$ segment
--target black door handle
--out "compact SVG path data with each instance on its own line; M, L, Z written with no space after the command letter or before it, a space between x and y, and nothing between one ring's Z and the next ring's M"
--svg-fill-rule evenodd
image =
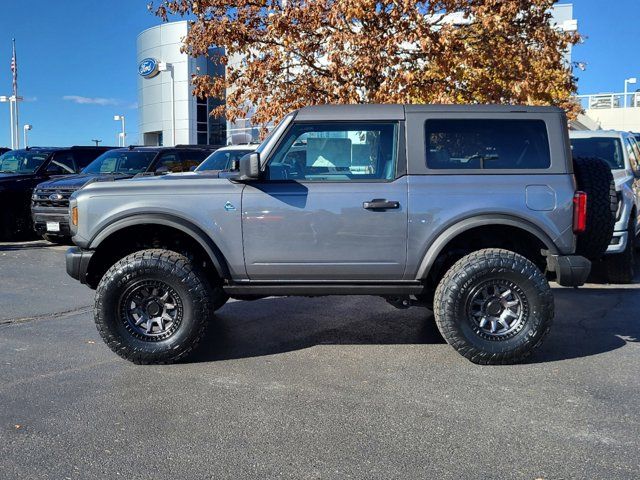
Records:
M363 202L363 208L370 210L379 210L396 209L400 208L400 203L396 201L389 201L385 199L374 199L368 202Z

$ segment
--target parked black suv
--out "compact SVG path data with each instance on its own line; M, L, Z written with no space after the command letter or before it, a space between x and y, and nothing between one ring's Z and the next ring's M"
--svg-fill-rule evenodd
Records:
M175 147L143 147L133 146L111 150L98 157L79 174L67 177L53 179L37 186L32 197L32 215L35 231L51 242L66 242L71 236L68 220L68 212L69 198L72 193L91 182L120 180L131 178L137 175L191 171L217 148L212 146L185 146L179 145Z
M70 148L47 147L33 147L8 151L0 155L0 224L0 239L5 240L28 234L32 232L30 209L30 204L33 188L38 184L54 176L75 174L79 172L98 156L112 147L93 147L75 146Z

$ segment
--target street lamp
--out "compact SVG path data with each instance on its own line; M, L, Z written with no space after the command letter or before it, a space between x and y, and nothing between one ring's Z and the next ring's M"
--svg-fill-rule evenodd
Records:
M114 115L114 121L121 121L121 125L122 131L121 130L120 136L122 140L122 145L120 146L126 146L126 133L125 120L125 116L123 115Z
M627 100L628 92L628 85L631 84L635 84L637 83L637 79L636 77L632 77L624 80L624 107L626 108L628 104Z
M99 139L93 139L90 141L95 142L95 147L99 146L99 144L103 141Z
M9 96L4 96L0 96L0 103L8 102L10 105L10 123L11 145L12 149L16 149L19 148L19 143L20 143L18 127L17 122L17 102L22 101L23 97L13 95ZM15 113L15 119L13 118Z
M25 124L23 128L24 134L24 142L25 148L28 148L28 137L27 132L33 129L31 124Z

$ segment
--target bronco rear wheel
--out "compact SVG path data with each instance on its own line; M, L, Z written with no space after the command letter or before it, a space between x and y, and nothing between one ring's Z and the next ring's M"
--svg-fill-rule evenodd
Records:
M110 268L102 278L97 288L94 312L97 328L104 341L116 353L127 360L140 364L173 363L188 356L195 348L203 337L217 299L216 291L212 289L203 273L185 256L168 250L151 249L136 252L122 259Z
M436 290L434 301L434 312L437 325L445 340L461 354L473 362L480 364L508 364L522 361L538 347L549 330L554 314L553 296L545 277L533 263L521 255L503 249L485 249L467 255L453 265L440 282Z

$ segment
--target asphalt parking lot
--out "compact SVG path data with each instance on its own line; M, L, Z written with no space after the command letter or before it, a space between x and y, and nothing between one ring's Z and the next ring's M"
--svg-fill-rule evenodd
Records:
M365 297L308 298L273 298L252 302L233 302L220 309L206 344L191 363L154 367L136 366L118 358L101 342L91 319L93 292L65 275L63 248L35 242L23 244L0 244L0 479L186 478L498 478L503 479L638 478L640 466L640 285L614 286L592 284L581 290L556 288L556 322L545 344L526 365L481 368L468 362L442 342L426 309L397 310L381 299Z

